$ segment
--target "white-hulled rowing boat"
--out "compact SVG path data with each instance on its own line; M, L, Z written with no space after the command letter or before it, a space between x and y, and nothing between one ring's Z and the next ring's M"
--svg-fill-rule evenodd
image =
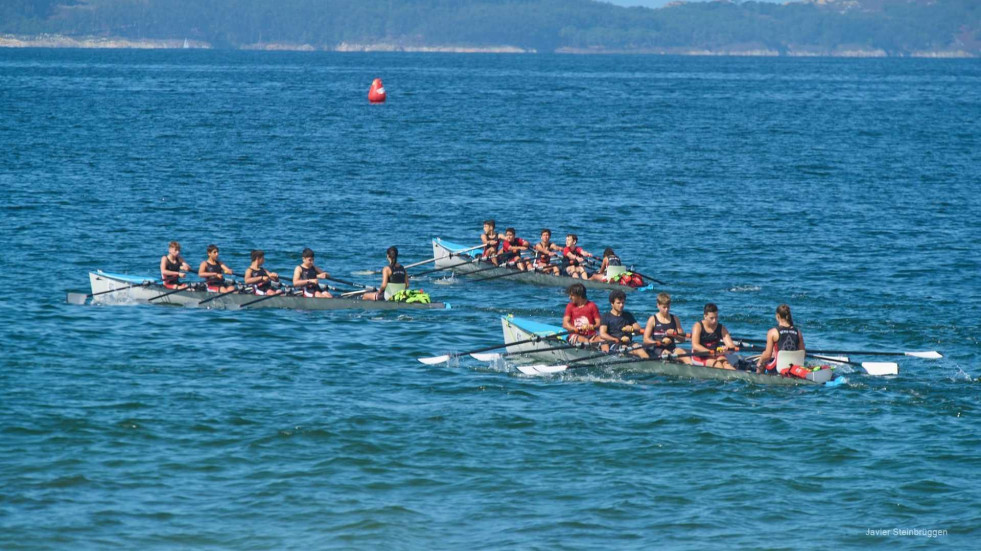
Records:
M591 289L611 290L618 289L628 292L637 291L653 291L653 286L647 286L638 288L616 283L609 283L597 280L575 279L568 276L556 276L536 271L525 271L519 272L515 269L502 267L496 268L490 268L490 264L478 261L482 254L480 250L467 251L468 247L444 240L440 238L434 238L432 242L436 268L448 268L453 272L460 275L467 275L480 270L479 279L486 279L499 277L502 282L505 280L543 286L567 287L574 283L582 283L586 288Z
M734 380L741 380L759 384L788 386L825 384L834 385L839 384L840 378L829 382L754 373L754 371L728 370L686 364L679 361L647 360L634 361L612 356L574 363L578 367L602 367L604 363L613 362L612 367L635 373L650 373L684 378ZM544 337L562 332L562 328L515 317L502 317L502 325L505 343L524 343L507 347L507 353L518 353L552 365L573 362L578 359L597 355L597 350L591 349L563 348L559 350L548 350L565 344L565 340L543 339L537 342L524 342L533 339L536 335ZM566 370L558 368L554 371L527 366L524 370L519 367L522 371L531 374L547 374ZM825 375L824 370L817 374Z
M450 307L443 303L411 303L387 301L368 301L352 298L308 298L282 295L266 298L250 293L229 293L215 299L217 293L192 290L174 292L164 287L158 279L109 273L98 271L89 274L93 298L93 303L146 302L157 304L166 304L186 306L197 306L202 300L209 300L203 306L220 309L237 309L243 306L247 309L272 308L303 310L326 310L349 309L372 310L434 309L445 309Z

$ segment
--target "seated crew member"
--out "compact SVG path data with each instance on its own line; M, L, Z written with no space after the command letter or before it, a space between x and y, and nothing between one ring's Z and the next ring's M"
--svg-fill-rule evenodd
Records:
M577 235L571 233L566 236L566 245L562 250L564 272L573 278L582 279L588 279L584 264L587 257L595 257L577 245L578 239Z
M163 286L168 289L184 289L188 288L188 284L180 280L191 270L190 265L184 260L180 253L181 249L179 242L172 240L169 244L168 254L162 257L160 263L160 269Z
M604 250L602 262L597 272L592 275L589 279L601 281L610 281L613 272L625 272L626 268L617 268L622 266L622 261L615 253L612 248L608 247ZM614 267L613 270L609 268Z
M500 250L502 236L496 232L496 222L492 219L484 220L483 227L483 232L481 235L481 240L484 245L482 256L482 260L489 261L495 265L499 263L498 257Z
M667 293L661 292L657 297L657 304L658 312L654 315L650 316L645 327L643 342L651 356L657 358L663 358L674 354L676 350L680 353L677 359L685 363L691 364L690 356L682 349L677 348L677 343L685 341L685 336L679 318L670 312L671 298Z
M282 294L281 290L273 288L272 282L279 282L279 277L277 273L268 271L263 268L264 260L264 251L260 250L253 250L251 253L251 264L246 270L244 276L244 280L246 284L251 286L255 295L275 295Z
M692 352L691 358L692 364L696 365L726 369L735 369L724 355L727 350L734 350L736 347L727 329L718 322L718 307L712 303L707 303L703 310L703 319L694 325L691 332Z
M329 273L322 271L314 265L314 252L308 248L304 248L301 254L303 263L294 269L293 280L293 286L298 289L301 289L304 297L309 298L333 298L331 294L325 290L321 290L319 286L319 280L324 279L329 277Z
M775 370L777 363L777 356L780 351L805 351L804 339L800 331L794 326L790 309L788 305L782 304L777 307L775 315L777 326L770 329L766 337L766 348L759 358L757 364L757 372L762 373L766 370L770 371Z
M521 253L529 250L531 246L528 241L516 236L516 230L511 227L506 229L502 243L502 252L499 257L499 261L503 265L516 268L523 271L532 269L530 265L521 257Z
M403 266L398 263L398 249L394 246L390 246L385 253L389 264L382 269L382 281L381 285L377 291L363 294L362 297L365 300L386 300L393 295L408 288L409 282L409 276Z
M562 248L550 241L551 233L550 229L543 229L541 232L540 242L535 245L533 249L536 255L533 269L544 273L558 276L560 273L560 267L551 264L551 260Z
M596 330L600 327L601 318L598 308L593 302L587 299L585 287L579 283L574 283L568 289L568 295L570 300L565 309L562 326L565 330L573 332L568 335L567 340L570 344L584 343L588 344L602 342Z
M202 261L199 267L198 276L205 279L208 291L213 292L229 293L235 291L235 286L231 283L226 282L224 276L235 273L225 264L219 260L219 248L213 244L209 244L207 248L208 260Z
M626 293L618 288L610 292L609 299L611 306L610 312L603 314L601 318L599 335L603 343L601 347L604 352L620 353L625 352L646 360L650 357L642 346L632 347L632 340L634 335L640 334L641 330L640 325L632 314L624 309L626 297Z

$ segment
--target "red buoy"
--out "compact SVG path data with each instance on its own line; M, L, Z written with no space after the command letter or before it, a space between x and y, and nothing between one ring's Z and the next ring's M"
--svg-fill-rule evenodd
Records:
M371 103L383 103L386 99L386 92L383 86L381 78L375 78L372 83L368 94L368 98Z

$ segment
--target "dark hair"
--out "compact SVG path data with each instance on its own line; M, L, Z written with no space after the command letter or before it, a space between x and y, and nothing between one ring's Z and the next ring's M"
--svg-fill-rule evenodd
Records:
M551 230L547 228L543 228L540 232L540 235L546 233L547 233L550 235L552 234Z
M488 225L492 227L496 227L496 225L495 220L491 219L488 219L483 222L484 225Z
M313 251L309 248L304 248L301 254L302 259L303 258L311 258L315 256Z
M776 309L776 315L783 319L787 320L790 325L794 325L793 322L790 307L785 304L780 304Z
M717 313L718 311L718 307L713 303L708 303L704 306L703 311L703 315L710 313Z
M611 247L606 247L603 253L603 257L615 256L615 252L614 251Z
M212 251L216 251L219 250L216 244L209 244L207 247L207 252L209 255Z
M569 286L567 292L570 297L576 297L587 298L586 289L584 285L580 283L576 283Z
M396 246L390 246L386 252L386 256L390 259L390 263L393 264L397 262L399 252Z
M506 228L505 233L509 233L509 232L516 235L516 231L515 228L511 227L507 227L509 228Z
M179 251L181 248L181 247L178 241L172 241L169 243L169 247L171 247L175 248Z
M251 259L254 263L257 259L264 258L264 251L260 250L253 250L251 253Z
M616 290L611 291L609 297L609 301L611 305L617 300L626 300L626 295L624 291L619 289L614 289Z
M568 235L567 233L567 237L571 237L574 241L578 242L578 237L577 235L573 233L569 233Z

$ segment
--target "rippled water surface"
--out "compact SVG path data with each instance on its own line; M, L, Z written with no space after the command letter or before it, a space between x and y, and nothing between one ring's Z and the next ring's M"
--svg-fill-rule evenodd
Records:
M0 50L0 168L3 299L0 303L0 548L684 548L972 547L981 537L981 435L979 431L981 212L981 65L978 61L259 53ZM369 281L389 245L399 245L404 262L428 258L433 235L471 244L488 216L532 239L541 227L577 232L587 251L613 245L628 264L663 281L685 326L693 324L706 301L718 302L723 322L737 335L763 337L777 303L788 302L811 347L869 350L942 350L943 361L898 358L900 375L886 378L854 376L841 388L772 388L742 383L680 380L618 370L582 370L556 378L528 378L472 359L426 367L414 358L501 342L499 316L510 313L556 323L566 302L560 290L426 277L417 283L452 310L399 312L216 311L140 305L68 306L64 293L85 290L90 269L152 275L172 238L195 265L211 242L240 273L252 248L265 248L269 268L289 273L303 246L317 250L318 263L341 278ZM385 106L367 105L367 86L381 76L391 97ZM654 311L654 294L636 294L627 303L641 320Z

